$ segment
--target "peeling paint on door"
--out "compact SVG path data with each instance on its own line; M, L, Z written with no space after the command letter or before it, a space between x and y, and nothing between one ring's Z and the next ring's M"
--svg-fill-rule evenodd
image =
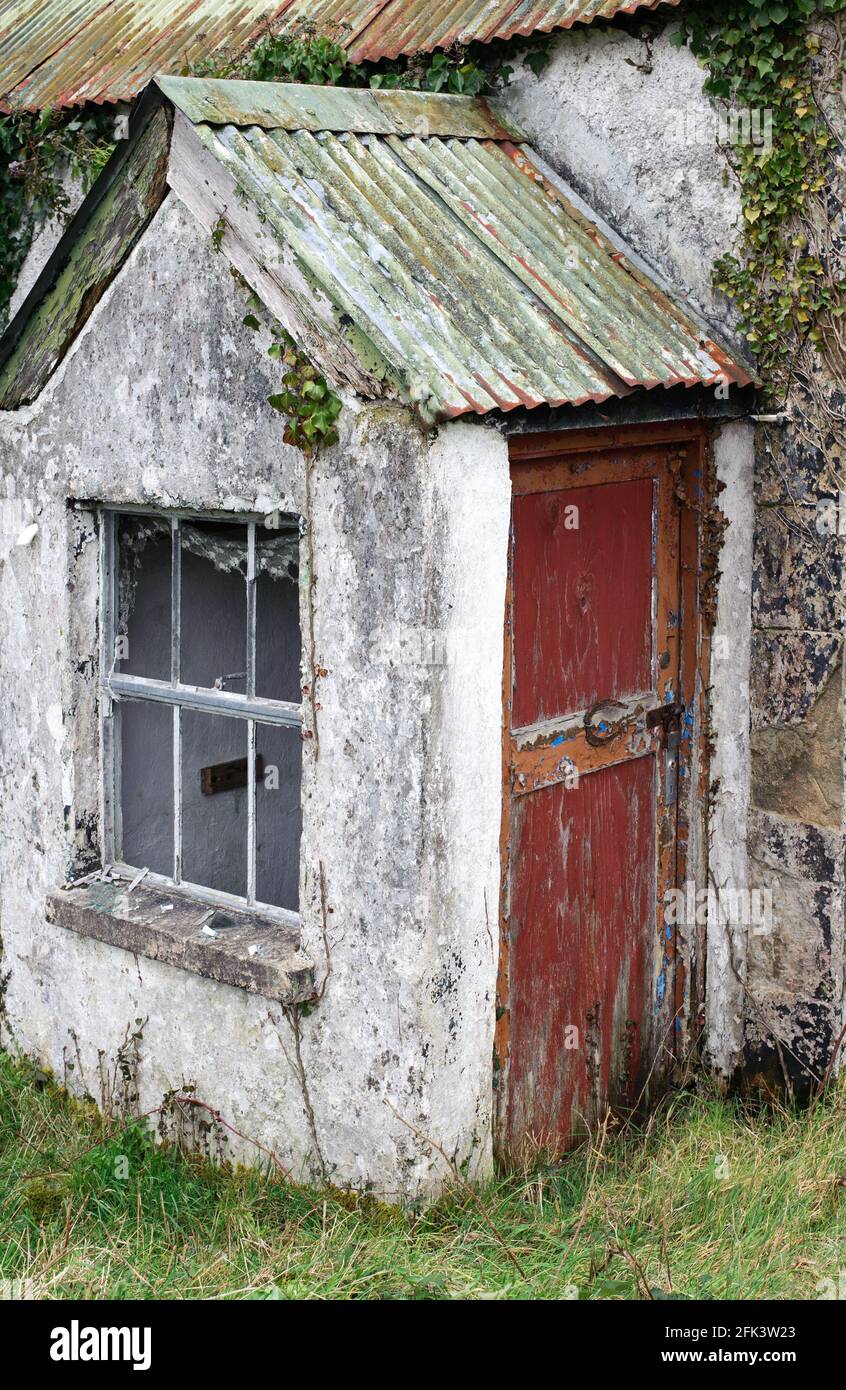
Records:
M513 501L505 679L507 812L504 834L503 955L498 1033L500 1145L513 1154L530 1145L559 1151L611 1111L623 1116L637 1112L673 1062L677 1011L676 927L664 925L666 893L678 880L679 778L685 771L685 707L691 700L684 660L685 635L696 619L682 581L684 542L691 520L677 481L688 460L684 450L646 435L625 446L565 451L566 440L532 458L530 441L512 448Z

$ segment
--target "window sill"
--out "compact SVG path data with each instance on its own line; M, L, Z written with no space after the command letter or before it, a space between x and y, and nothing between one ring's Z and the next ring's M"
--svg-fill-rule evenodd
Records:
M53 892L47 899L47 920L66 929L216 981L287 1004L304 1003L315 996L314 965L301 949L297 930L262 917L248 910L220 909L236 925L212 933L209 926L210 904L175 891L139 884L128 894L126 881L93 881Z

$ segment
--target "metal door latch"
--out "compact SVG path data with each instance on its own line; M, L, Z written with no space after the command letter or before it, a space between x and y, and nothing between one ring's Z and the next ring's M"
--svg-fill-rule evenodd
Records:
M659 706L648 713L646 717L646 727L651 728L662 727L664 750L664 800L667 805L674 804L677 798L679 759L679 751L681 740L681 723L685 710L684 704L677 700Z
M597 702L586 711L583 720L583 726L587 743L594 747L601 747L610 742L619 735L627 721L627 707L623 702L613 699L605 699ZM594 717L602 711L609 711L616 708L625 712L618 720L604 720L594 723Z

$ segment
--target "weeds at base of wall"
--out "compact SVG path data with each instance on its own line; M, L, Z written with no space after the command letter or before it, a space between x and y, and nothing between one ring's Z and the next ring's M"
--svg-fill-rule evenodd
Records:
M102 1050L98 1050L98 1071L100 1083L100 1107L107 1120L118 1119L128 1119L137 1115L139 1098L138 1071L141 1058L140 1046L143 1039L143 1030L148 1020L139 1017L128 1025L111 1067L107 1064L106 1055Z
M274 1028L282 1051L295 1078L300 1091L307 1122L312 1148L317 1164L318 1175L324 1184L331 1180L318 1135L315 1114L312 1104L302 1052L302 1042L301 1021L308 1006L294 1004L289 1006L282 1006L283 1014L289 1027L293 1042L293 1055L288 1051L276 1020L268 1013L266 1017L268 1023Z
M161 1144L174 1147L181 1156L188 1159L199 1159L219 1165L227 1164L228 1137L219 1114L210 1107L196 1103L196 1086L190 1082L165 1093L158 1107L157 1134Z
M444 1300L466 1299L843 1299L846 1282L843 1265L846 1206L842 1159L846 1093L841 1085L807 1113L721 1098L709 1086L668 1097L644 1128L595 1138L561 1160L503 1175L477 1189L486 1210L525 1272L521 1278L465 1188L450 1186L438 1201L398 1205L350 1190L310 1189L254 1168L218 1168L161 1146L136 1124L102 1141L102 1119L36 1076L33 1069L0 1054L0 1108L4 1241L0 1256L0 1277L25 1283L31 1297L88 1299L179 1298ZM115 1182L114 1169L122 1155L129 1158L130 1180Z

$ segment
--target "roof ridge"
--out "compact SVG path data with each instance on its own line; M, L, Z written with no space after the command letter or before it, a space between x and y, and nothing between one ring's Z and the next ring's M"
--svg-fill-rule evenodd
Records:
M527 136L497 104L483 97L402 89L385 89L174 76L157 73L153 85L194 124L258 126L264 129L304 130L399 136L477 138L525 143Z

